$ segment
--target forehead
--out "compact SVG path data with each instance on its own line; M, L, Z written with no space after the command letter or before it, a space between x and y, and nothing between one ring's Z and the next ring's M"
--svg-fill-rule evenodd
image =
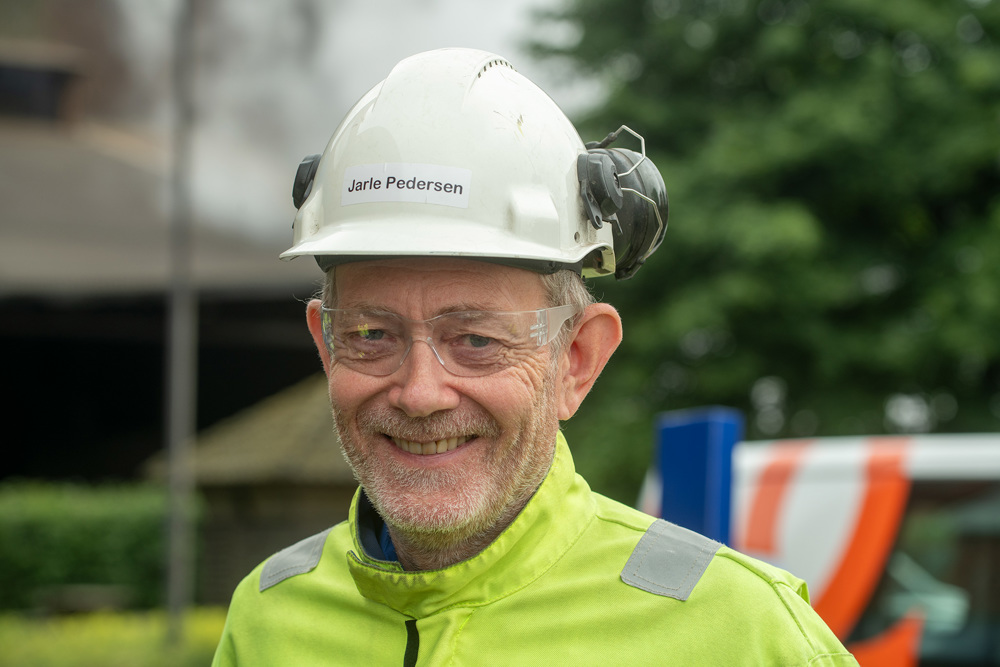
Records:
M337 304L341 307L381 307L410 317L425 318L444 312L458 310L531 310L547 306L545 290L540 275L529 270L504 266L487 262L449 258L401 258L349 263L336 267Z

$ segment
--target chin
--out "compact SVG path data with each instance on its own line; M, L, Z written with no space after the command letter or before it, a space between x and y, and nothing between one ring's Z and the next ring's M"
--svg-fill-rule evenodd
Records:
M424 483L420 489L408 488L403 491L397 482L374 479L362 484L376 509L387 523L397 529L413 533L454 534L458 536L466 536L489 530L505 512L507 503L485 489L468 488L469 478L463 480L448 480L430 489Z

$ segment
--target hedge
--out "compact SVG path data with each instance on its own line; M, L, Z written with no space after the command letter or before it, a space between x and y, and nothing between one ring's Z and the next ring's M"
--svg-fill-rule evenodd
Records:
M152 607L162 604L164 598L167 496L164 489L148 485L89 486L22 482L0 483L0 609L23 609L52 605L85 603L88 596L93 606L98 606L103 596L113 607L126 603L131 606Z

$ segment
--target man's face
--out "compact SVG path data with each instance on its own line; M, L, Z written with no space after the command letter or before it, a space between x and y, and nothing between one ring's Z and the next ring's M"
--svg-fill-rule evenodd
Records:
M520 509L541 482L551 463L558 426L555 398L557 365L551 362L549 346L537 349L522 362L484 377L457 377L443 368L428 345L416 340L399 370L385 377L369 376L331 360L329 382L331 402L345 454L373 504L390 526L413 533L468 537L485 532ZM476 261L443 259L401 259L352 263L336 268L337 308L363 307L389 311L414 320L425 320L446 312L472 310L518 311L548 307L540 277L533 272ZM433 450L443 453L414 453Z

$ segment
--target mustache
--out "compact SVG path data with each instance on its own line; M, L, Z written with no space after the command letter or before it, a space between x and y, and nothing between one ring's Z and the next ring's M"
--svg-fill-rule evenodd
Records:
M384 434L418 442L425 442L450 437L473 435L489 438L498 438L501 434L501 426L486 413L470 409L454 410L434 413L425 417L409 417L399 409L383 405L377 405L361 410L357 416L357 424L362 431L373 434Z

